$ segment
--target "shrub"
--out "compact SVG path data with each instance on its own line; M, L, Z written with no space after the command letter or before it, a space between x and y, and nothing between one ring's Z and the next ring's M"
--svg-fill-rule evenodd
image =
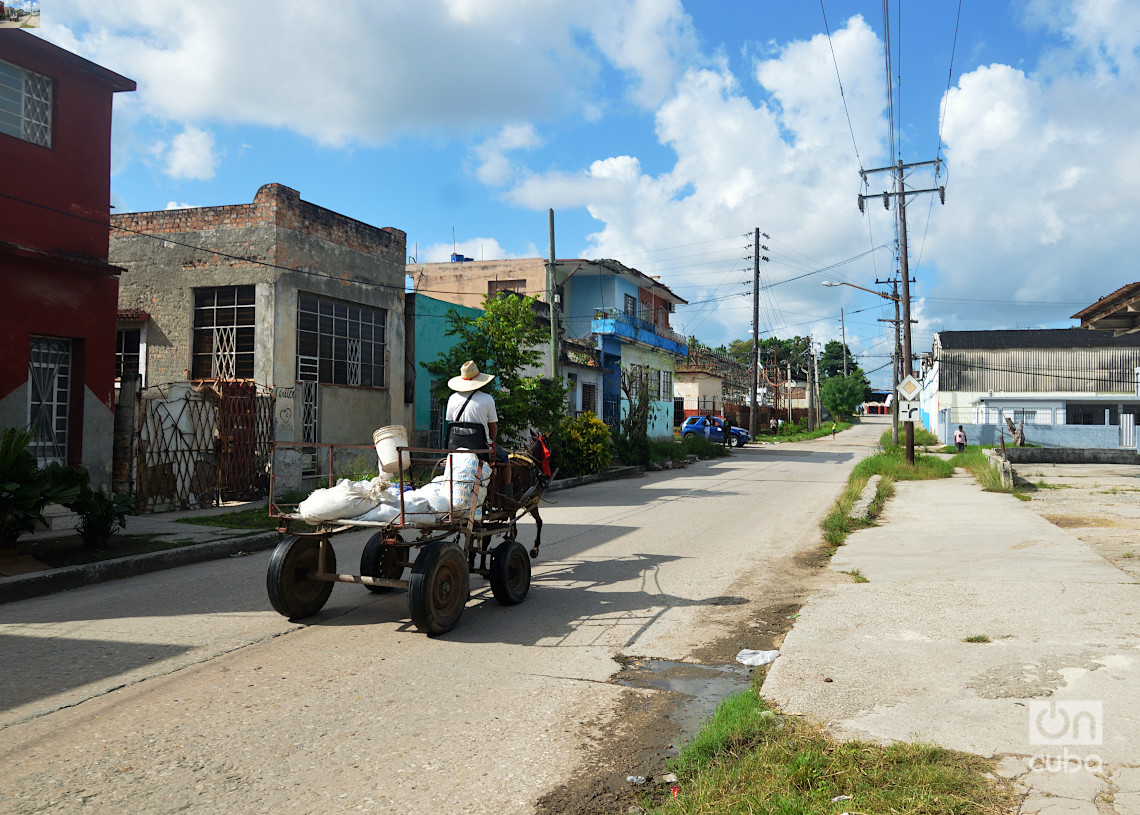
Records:
M609 427L591 412L578 417L564 419L553 435L551 447L554 464L562 476L573 476L584 475L603 471L610 465L612 456Z
M126 526L126 515L134 511L134 501L129 495L115 494L109 497L88 487L82 491L79 500L67 506L81 516L76 530L86 546L104 546L114 534Z
M650 440L645 436L638 436L630 439L616 431L612 431L611 436L613 456L618 462L628 465L649 465L651 458Z
M54 465L45 470L38 467L35 457L27 449L32 439L32 433L8 427L0 437L0 546L13 546L21 533L34 531L36 521L43 522L42 512L47 505L53 503L64 503L75 500L79 493L78 483L67 468Z

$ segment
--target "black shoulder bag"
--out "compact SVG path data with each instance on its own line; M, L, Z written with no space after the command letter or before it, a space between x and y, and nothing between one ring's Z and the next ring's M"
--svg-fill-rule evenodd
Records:
M477 391L472 391L463 404L455 421L451 422L448 428L447 443L447 449L452 450L463 448L474 450L482 450L490 447L484 427L481 423L460 421L469 403Z

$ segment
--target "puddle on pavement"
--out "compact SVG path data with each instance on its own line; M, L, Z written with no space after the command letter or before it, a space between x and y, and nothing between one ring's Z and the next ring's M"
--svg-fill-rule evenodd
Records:
M711 717L716 708L726 697L750 687L752 669L742 665L709 666L691 663L649 659L628 659L622 660L622 668L612 681L623 686L673 691L683 697L670 715L670 719L681 731L672 744L672 751L676 755L681 744L695 736L701 725Z

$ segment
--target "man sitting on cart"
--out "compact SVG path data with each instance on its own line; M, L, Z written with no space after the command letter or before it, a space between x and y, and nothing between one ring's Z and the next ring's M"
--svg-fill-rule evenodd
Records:
M481 389L493 381L494 375L481 373L476 363L470 360L461 365L460 375L449 379L448 386L453 392L447 403L445 418L449 423L447 438L447 449L491 449L494 461L501 463L496 469L499 474L498 483L499 493L509 499L514 499L506 450L494 443L498 433L498 419L495 401L491 395Z

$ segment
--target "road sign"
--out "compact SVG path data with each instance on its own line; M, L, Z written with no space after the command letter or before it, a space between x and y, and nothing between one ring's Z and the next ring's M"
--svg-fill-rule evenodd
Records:
M899 421L908 422L916 422L920 421L920 401L908 401L900 400L899 405Z
M903 400L913 400L917 398L921 390L921 385L912 375L908 375L897 385L897 392Z

